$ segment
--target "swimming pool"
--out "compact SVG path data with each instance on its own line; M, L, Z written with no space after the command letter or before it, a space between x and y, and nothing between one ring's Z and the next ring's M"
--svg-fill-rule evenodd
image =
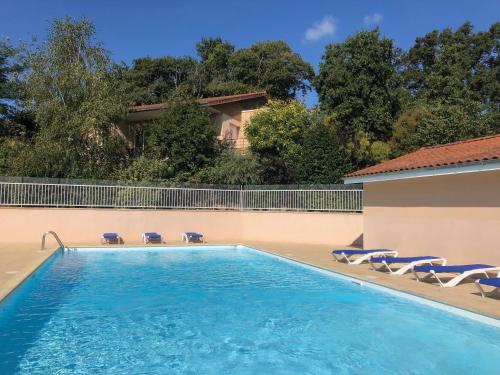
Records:
M56 254L0 305L0 374L52 374L56 373L87 374L333 374L499 374L500 329L365 286L245 247L217 247L94 249L79 249Z

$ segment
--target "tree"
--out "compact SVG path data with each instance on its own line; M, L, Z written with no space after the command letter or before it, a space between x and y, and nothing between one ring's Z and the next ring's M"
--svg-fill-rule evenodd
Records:
M167 57L156 58L146 57L134 60L131 68L123 71L121 79L129 96L130 104L134 105L141 104L153 104L165 101L169 98L181 97L183 96L192 97L197 96L201 93L204 83L203 83L199 65L197 61L190 57Z
M493 24L488 31L475 33L471 24L466 22L455 31L447 28L442 31L435 30L422 37L417 38L415 44L405 56L405 69L403 73L404 82L414 100L395 122L391 144L393 156L398 156L415 150L420 147L452 142L500 132L500 62L498 56L500 41L500 23Z
M128 93L131 104L151 104L181 97L200 97L228 95L260 90L266 90L271 97L284 99L293 98L299 93L306 93L310 88L309 82L315 74L312 67L297 54L293 52L285 42L279 41L259 42L247 49L235 50L235 46L219 37L208 37L200 40L196 45L199 60L189 57L174 57L168 56L157 58L146 57L134 60L131 68L121 67L121 80Z
M36 128L32 113L22 110L19 106L19 102L21 93L17 76L23 72L24 68L22 62L18 58L18 49L9 44L8 41L0 41L0 175L9 175L14 173L14 168L18 155L24 151L27 146L27 142L32 138Z
M299 183L310 184L329 184L342 183L342 177L351 170L350 156L347 150L340 144L335 127L324 122L322 118L318 118L312 124L305 129L303 139L301 150L292 166L292 174L295 181Z
M23 138L31 134L34 130L34 126L31 114L24 111L19 107L19 102L21 98L21 92L17 77L24 71L25 67L18 57L19 49L12 46L6 41L0 41L0 139L7 137L18 137Z
M317 110L308 110L303 103L293 101L270 101L267 108L254 115L247 126L246 132L249 139L251 152L258 156L263 167L262 175L266 183L306 183L325 184L338 183L345 173L349 172L351 168L349 153L344 146L340 143L335 125L328 122L328 119Z
M432 116L430 112L424 104L420 104L412 107L403 112L396 120L393 127L393 134L390 142L391 148L391 155L394 157L398 157L414 151L419 148L420 144L417 134L417 129L424 117Z
M203 38L196 44L196 48L200 61L200 67L203 77L203 84L201 90L201 96L222 96L248 92L256 90L256 89L244 83L237 81L232 78L230 61L235 49L234 45L228 42L223 40L219 37L211 37L209 38Z
M132 181L154 181L165 180L174 177L174 171L172 167L168 162L168 160L163 159L150 158L144 155L141 155L136 158L125 168L119 170L114 177L118 178L119 180Z
M172 169L174 175L184 172L193 173L206 166L217 154L216 137L216 130L207 112L196 104L189 101L172 101L164 110L160 118L151 125L146 144L148 157L165 161Z
M250 152L242 154L237 151L228 149L223 152L214 160L214 164L200 171L199 176L200 181L205 183L216 184L245 185L255 185L263 183L263 167L258 157Z
M208 81L228 81L229 61L235 49L233 45L219 37L202 38L196 45L196 49Z
M8 116L11 108L12 102L18 98L18 93L13 84L12 75L21 71L22 67L19 63L15 61L16 49L5 41L0 41L0 121Z
M401 67L400 52L395 46L391 39L381 37L379 29L369 31L362 31L349 38L344 43L327 45L326 50L319 67L319 73L314 82L321 104L321 109L327 113L335 120L340 141L352 151L353 164L357 167L362 167L372 162L374 156L370 153L372 142L377 141L387 142L390 138L392 131L392 124L398 113L404 100L404 93L399 72ZM360 152L363 148L362 142L367 142L366 153Z
M460 101L478 102L486 106L481 110L498 111L500 104L500 62L498 54L500 47L500 23L493 24L488 31L474 33L472 23L466 22L454 32L449 27L441 31L435 30L422 37L417 38L415 44L405 56L406 68L404 74L405 83L414 96L419 99L456 104Z
M310 88L309 82L314 76L314 71L311 65L303 60L300 55L292 51L290 47L283 41L267 41L256 43L249 48L236 51L231 57L230 62L232 79L252 87L267 91L270 97L278 99L289 99L294 98L299 93L305 94Z
M94 38L94 27L88 20L55 19L49 28L47 40L34 48L27 48L24 52L28 69L22 78L24 108L33 111L38 130L31 145L18 157L16 173L29 176L102 178L113 175L115 169L120 168L126 160L125 144L111 132L111 126L123 117L125 113L124 97L114 76L113 68L108 54Z
M290 171L291 163L296 160L296 156L300 151L304 130L311 122L310 114L304 104L291 99L291 101L270 101L265 109L255 114L250 120L246 127L245 131L250 142L250 147L251 151L260 157L266 168L266 174L265 179L270 182L285 183L291 181Z
M413 151L421 147L448 143L492 134L496 132L488 116L482 115L477 107L473 104L464 102L459 105L453 105L442 103L435 103L431 105L424 103L411 108L401 114L401 115L395 123L393 136L390 142L393 156L400 156Z

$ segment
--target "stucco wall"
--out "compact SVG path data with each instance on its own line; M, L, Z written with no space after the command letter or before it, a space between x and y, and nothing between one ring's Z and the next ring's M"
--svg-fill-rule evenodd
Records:
M55 230L67 244L98 243L100 234L104 232L117 232L123 237L125 244L139 242L141 233L148 231L155 231L165 236L167 241L179 241L183 231L197 231L206 234L208 242L227 241L234 242L257 241L269 241L314 244L349 245L361 236L363 216L360 214L270 212L208 211L172 210L84 209L43 208L1 208L0 213L0 243L40 243L41 235L48 230Z
M398 249L402 255L441 255L453 262L491 263L500 265L500 172L482 172L465 174L422 178L394 181L366 183L364 187L364 248L384 247Z

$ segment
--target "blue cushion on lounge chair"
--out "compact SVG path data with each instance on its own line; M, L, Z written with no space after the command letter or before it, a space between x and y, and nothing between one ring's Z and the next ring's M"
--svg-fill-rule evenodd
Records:
M199 233L193 232L186 232L185 235L190 238L202 238L203 236L204 235Z
M118 238L118 234L116 233L103 233L102 236L102 238L107 239L116 239Z
M485 285L496 287L500 287L500 277L495 278L483 279L478 280L479 283Z
M355 255L359 254L360 255L365 254L369 254L375 252L386 251L390 251L392 250L385 249L381 249L361 250L357 250L348 249L344 250L332 250L332 254L340 254L351 255Z
M465 265L443 266L415 266L413 271L422 272L431 272L431 270L437 273L461 273L477 269L488 268L494 268L494 266L483 264L469 264Z
M384 257L372 257L370 261L373 263L383 263L381 262L390 263L410 263L418 261L425 260L440 259L439 257L431 256L420 256L416 257L392 257L388 258Z
M161 238L161 235L155 232L148 232L144 233L144 236L148 238L155 239Z

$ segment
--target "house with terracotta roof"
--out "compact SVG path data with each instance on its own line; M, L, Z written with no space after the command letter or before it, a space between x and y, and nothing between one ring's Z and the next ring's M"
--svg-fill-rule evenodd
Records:
M454 262L465 262L495 264L500 264L500 134L432 147L425 147L407 155L366 168L347 175L344 180L347 183L364 183L364 224L363 239L365 248L394 248L404 255L436 255L443 256Z
M227 141L234 149L245 150L248 146L248 141L245 135L245 127L248 121L255 112L267 103L267 96L266 92L254 92L250 93L197 99L196 102L202 107L207 109L211 115L217 134L217 139ZM133 106L129 108L126 117L116 127L115 131L129 143L130 147L135 149L144 147L144 130L151 122L160 117L162 111L169 103L161 103L157 104Z

